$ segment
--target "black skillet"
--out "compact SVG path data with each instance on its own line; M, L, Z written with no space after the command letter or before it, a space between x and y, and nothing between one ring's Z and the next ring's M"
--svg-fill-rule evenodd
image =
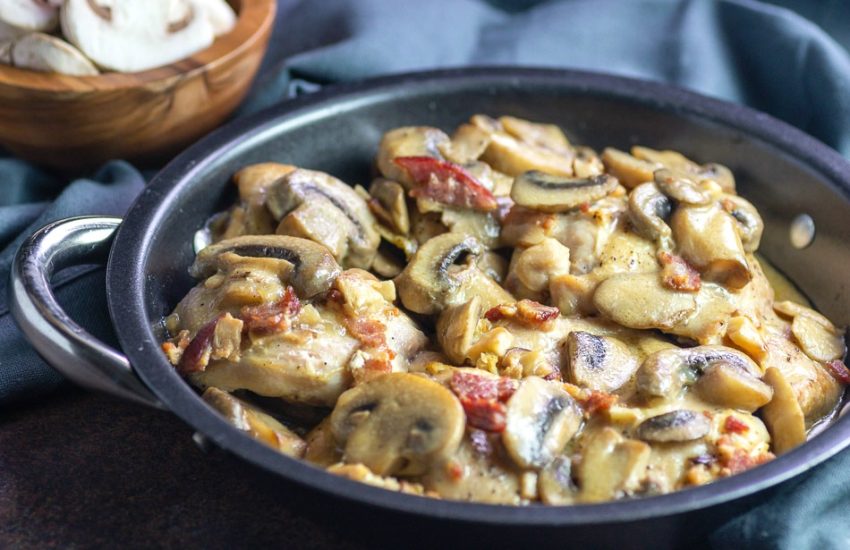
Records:
M559 124L574 142L600 148L609 144L624 149L633 144L676 149L699 161L716 161L731 167L738 179L740 192L757 206L767 223L761 252L804 290L820 310L838 324L850 325L850 298L846 277L850 264L850 166L839 154L799 131L762 113L660 84L584 72L505 68L485 68L406 74L335 87L231 123L185 151L153 179L124 218L77 218L53 223L32 236L20 250L12 274L12 308L16 319L33 345L51 364L77 382L172 411L195 429L199 437L277 475L323 493L353 514L366 510L378 524L440 525L443 530L461 529L467 535L503 543L518 534L526 541L587 543L592 546L643 541L658 546L700 537L731 515L771 493L767 490L824 460L850 444L850 418L841 418L801 447L765 465L706 486L650 498L570 507L508 507L435 500L390 492L332 476L305 463L282 456L227 424L177 375L160 350L163 318L194 283L186 271L193 258L192 237L210 215L225 208L235 197L229 178L239 167L256 162L277 161L326 171L352 184L368 182L377 144L383 131L403 125L428 125L451 129L475 113L504 114ZM119 353L94 340L62 312L48 287L51 275L64 267L107 260L108 307L122 348ZM810 246L795 248L788 232L801 214L810 215L818 232Z

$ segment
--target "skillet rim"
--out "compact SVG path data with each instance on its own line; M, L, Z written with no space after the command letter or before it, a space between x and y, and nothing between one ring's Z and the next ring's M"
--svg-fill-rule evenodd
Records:
M218 155L276 126L310 116L334 116L334 105L351 105L422 86L440 84L458 89L468 86L486 88L487 84L520 88L524 85L561 87L565 91L601 96L641 104L680 116L693 117L738 131L748 139L759 140L801 162L844 196L850 207L850 164L838 153L807 134L762 112L665 84L601 73L561 69L501 67L492 66L413 72L330 86L310 95L288 101L226 124L180 154L153 178L129 210L117 232L107 266L107 291L109 310L121 346L135 370L168 409L215 444L245 460L290 481L333 496L390 511L457 522L510 527L554 527L599 524L625 523L681 514L748 496L794 477L850 445L850 414L836 420L830 427L800 447L768 463L710 484L657 496L595 504L564 506L505 506L430 499L380 489L333 475L302 461L283 456L230 425L202 401L187 383L173 384L174 373L163 369L167 364L146 315L144 268L155 229L186 182L200 176Z

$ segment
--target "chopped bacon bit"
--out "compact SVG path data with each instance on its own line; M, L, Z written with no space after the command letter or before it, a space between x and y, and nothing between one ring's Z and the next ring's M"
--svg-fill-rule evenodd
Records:
M590 203L586 202L584 202L579 205L579 209L583 214L587 214L590 210Z
M472 446L475 451L482 455L488 456L492 454L493 448L486 432L479 429L471 429L469 433L470 441Z
M176 337L162 344L162 348L168 358L170 363L175 366L179 364L183 354L190 342L188 335L189 334L188 330L181 330Z
M291 319L298 314L301 308L301 304L292 287L288 286L285 291L283 297L275 303L243 307L240 311L240 317L245 324L245 330L256 333L265 334L287 331L291 326Z
M698 291L701 286L701 278L699 272L685 260L679 256L671 254L667 252L661 251L658 255L658 259L662 266L661 276L663 284L669 288L676 290L693 291Z
M382 349L386 347L386 328L384 324L379 321L371 319L354 318L346 317L343 322L351 335L358 339L364 347L378 349Z
M506 319L515 321L523 325L535 328L548 328L552 321L560 315L560 311L557 307L544 305L532 300L524 299L512 304L503 304L492 308L485 313L485 318L491 322L495 322L502 319Z
M470 426L491 432L499 433L504 431L506 423L506 408L505 404L498 401L478 398L469 398L461 397L460 400L467 417L467 422Z
M452 460L447 463L447 472L450 478L456 481L462 479L464 472L464 468L458 461Z
M225 314L221 314L204 325L198 330L195 336L187 346L184 351L177 368L180 373L184 375L204 371L209 362L210 357L212 350L212 343L215 330L217 323Z
M754 457L749 454L745 451L741 449L736 449L730 456L726 457L722 460L722 464L721 475L734 475L769 461L776 457L771 453L764 453Z
M579 398L579 402L586 412L591 415L601 411L606 411L618 401L618 396L601 391L593 390L586 390L587 393Z
M504 377L498 378L463 372L455 372L449 383L450 388L458 397L467 416L467 423L473 427L492 432L500 432L504 430L506 417L506 408L504 404L516 390L518 385L514 380Z
M846 365L840 360L826 362L827 369L834 378L843 384L850 384L850 371Z
M734 416L731 415L726 417L723 427L723 431L727 433L738 433L736 434L746 433L750 429L749 425Z
M490 211L498 208L498 204L491 191L486 188L468 172L459 165L431 157L425 156L396 157L393 162L405 170L418 186L411 191L411 196L429 198L443 204L482 211Z

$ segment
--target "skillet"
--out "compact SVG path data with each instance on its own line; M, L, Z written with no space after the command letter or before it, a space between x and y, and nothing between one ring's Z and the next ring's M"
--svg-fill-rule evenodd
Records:
M332 87L228 124L183 152L154 177L124 218L85 217L58 221L38 231L21 247L12 270L11 309L27 338L50 364L80 384L171 411L196 430L197 439L226 450L259 467L354 509L397 516L418 525L431 523L483 533L497 541L506 533L522 533L538 540L568 533L570 542L603 545L651 540L656 547L702 536L731 515L766 497L770 488L797 475L850 445L850 418L841 417L801 447L753 470L706 485L660 496L590 505L509 507L435 500L390 492L337 477L302 462L281 455L227 424L180 378L159 349L164 337L163 319L194 283L187 270L193 259L192 237L210 215L227 207L236 195L228 179L239 167L258 162L275 161L326 171L352 184L369 182L376 145L385 130L404 125L429 125L449 129L479 112L552 122L561 126L572 141L598 148L608 145L625 149L637 143L660 149L673 148L700 162L713 161L727 165L735 173L741 194L755 204L766 223L760 251L810 297L819 310L840 325L850 324L850 294L845 276L850 266L850 164L831 148L768 115L665 85L594 73L547 69L479 68L405 74ZM95 340L63 313L50 291L50 277L64 267L106 262L109 311L122 349L117 351ZM809 215L817 231L811 245L796 249L788 235L803 215Z

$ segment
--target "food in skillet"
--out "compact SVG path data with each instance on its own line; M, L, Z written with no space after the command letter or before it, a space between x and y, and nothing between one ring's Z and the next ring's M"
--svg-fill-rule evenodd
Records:
M392 490L444 498L506 504L594 502L670 492L741 472L803 443L812 427L832 415L850 375L842 360L846 351L842 333L755 255L764 225L753 204L736 194L733 174L721 164L698 164L675 152L633 147L630 153L608 148L601 153L570 143L558 126L476 115L450 137L437 128L405 127L384 134L375 162L381 175L367 189L350 186L326 173L273 163L248 166L234 175L240 202L210 222L211 243L199 252L190 272L199 281L166 320L172 338L162 346L172 364L234 425L288 455L299 457L339 475Z

